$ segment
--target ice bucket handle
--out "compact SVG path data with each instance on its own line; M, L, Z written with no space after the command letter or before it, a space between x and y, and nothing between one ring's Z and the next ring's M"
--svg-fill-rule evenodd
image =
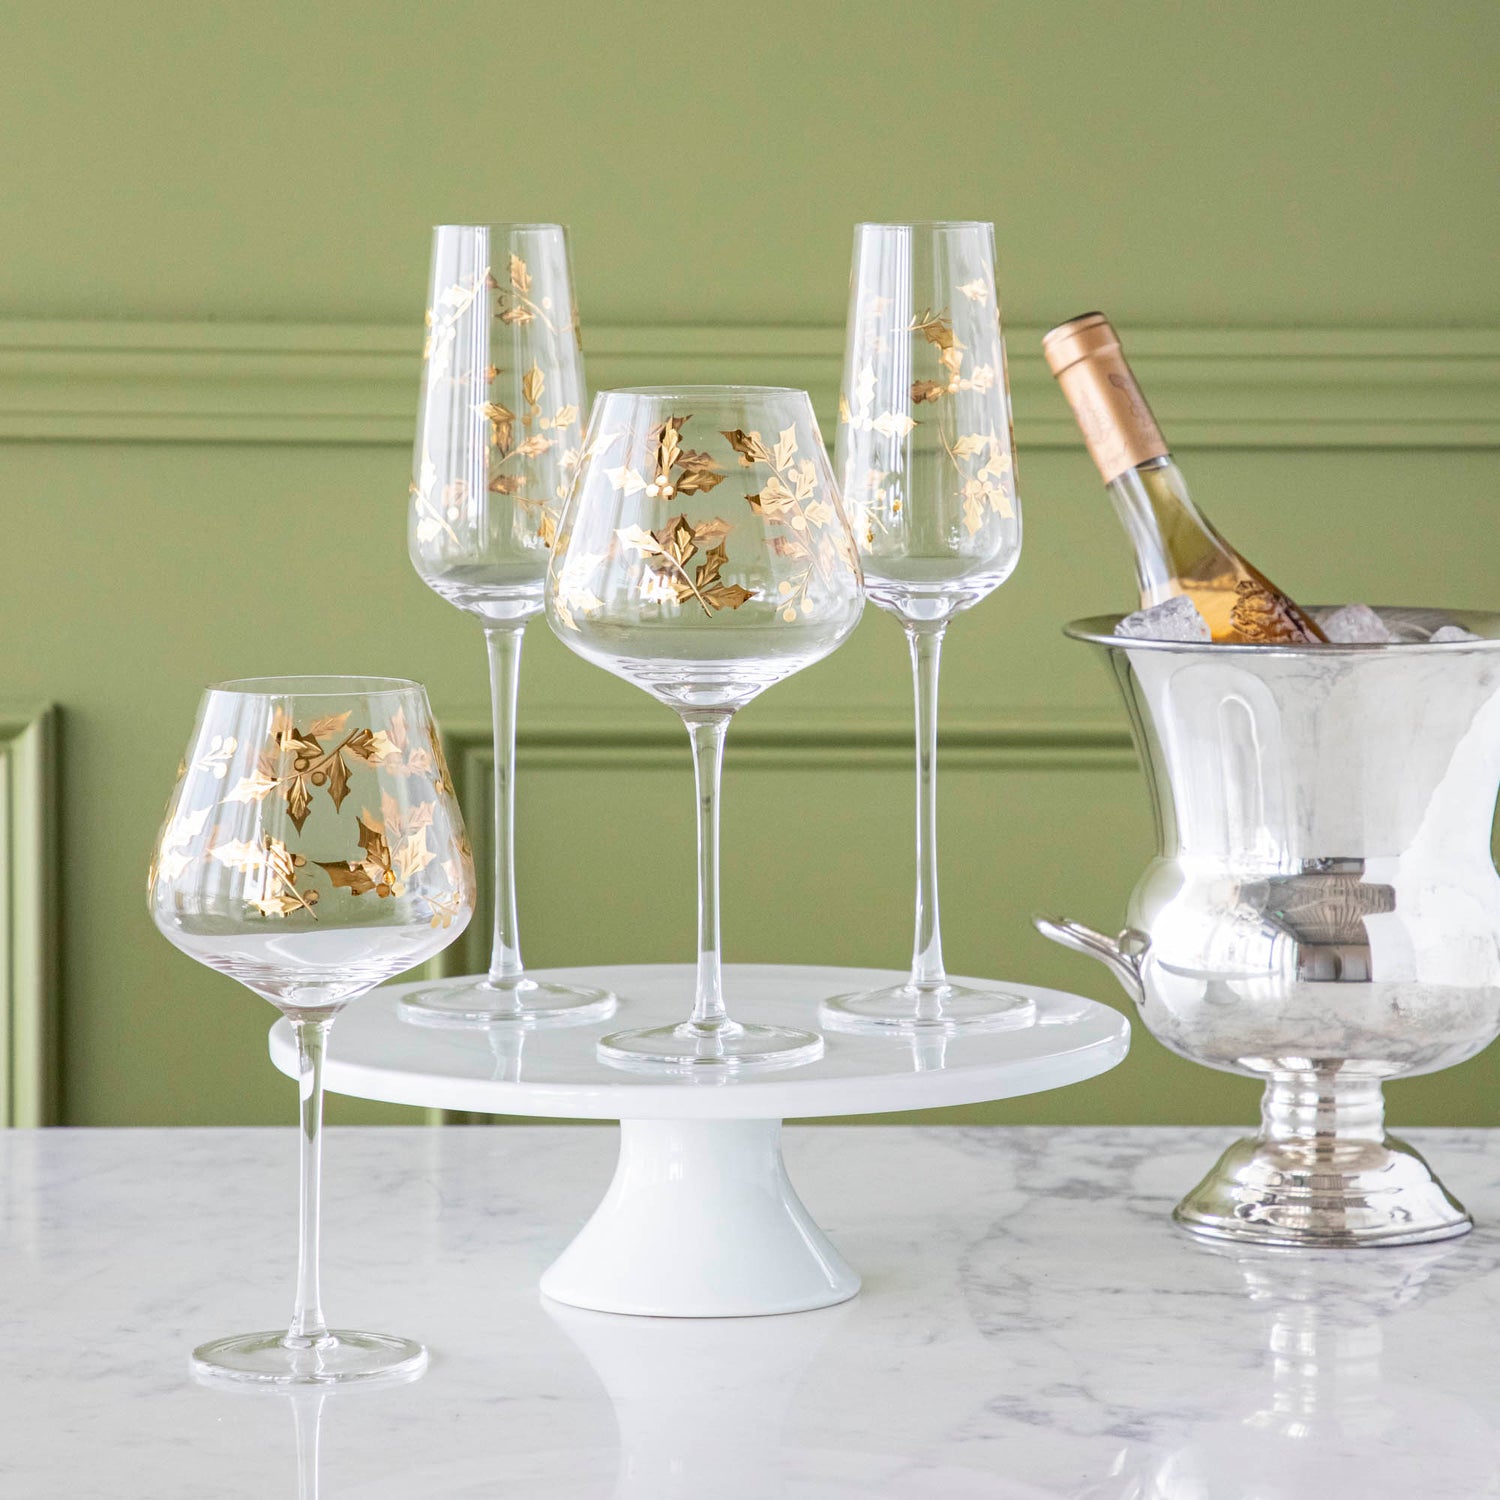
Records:
M1135 1003L1139 1005L1145 999L1140 967L1150 940L1145 934L1129 928L1124 929L1115 939L1078 922L1060 917L1033 915L1033 924L1042 935L1061 945L1105 964Z

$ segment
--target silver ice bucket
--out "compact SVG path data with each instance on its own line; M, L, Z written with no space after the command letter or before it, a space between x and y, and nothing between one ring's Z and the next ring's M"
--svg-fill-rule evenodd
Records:
M1065 918L1036 918L1044 935L1105 962L1137 1003L1144 1023L1172 1051L1208 1066L1265 1079L1260 1134L1234 1144L1174 1213L1194 1233L1236 1241L1316 1247L1422 1243L1464 1233L1473 1223L1416 1152L1384 1132L1382 1081L1447 1068L1477 1054L1500 1033L1500 881L1491 856L1491 835L1500 771L1500 614L1445 615L1484 639L1430 644L1421 611L1381 610L1407 640L1391 645L1240 646L1125 639L1111 634L1117 615L1076 621L1067 632L1102 651L1125 699L1156 814L1160 850L1132 891L1124 930L1114 939Z

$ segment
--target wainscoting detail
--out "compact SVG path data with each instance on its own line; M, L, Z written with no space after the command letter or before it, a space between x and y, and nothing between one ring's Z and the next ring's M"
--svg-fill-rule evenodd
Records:
M0 706L0 1126L39 1126L59 1119L57 1051L58 1044L56 816L56 711L49 707L20 708Z
M1086 772L1130 770L1138 763L1122 714L1042 710L944 719L940 732L941 767L944 771L1059 770ZM734 768L797 772L906 771L914 760L913 727L888 712L841 710L827 722L751 708L732 726L729 753ZM686 733L668 710L613 716L602 724L596 712L553 712L523 720L518 730L518 779L523 785L528 769L679 770L686 779L691 766ZM443 734L452 775L472 838L481 887L481 907L463 940L448 952L438 972L452 973L481 971L488 961L492 848L492 735L488 722L475 713L444 718Z
M419 380L419 317L408 325L211 324L162 322L0 322L0 440L410 445ZM1500 329L1134 329L1129 334L1130 355L1178 447L1492 448L1500 445ZM844 337L839 326L613 326L585 323L586 353L591 387L667 382L791 384L811 390L829 439ZM1040 328L1010 327L1007 338L1020 441L1031 447L1075 447L1078 434L1040 359Z

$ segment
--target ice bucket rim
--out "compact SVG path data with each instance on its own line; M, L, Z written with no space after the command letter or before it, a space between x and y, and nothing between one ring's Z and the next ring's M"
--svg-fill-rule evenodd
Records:
M1381 643L1323 643L1308 645L1209 643L1198 641L1155 640L1115 635L1114 628L1127 614L1121 613L1096 615L1072 620L1063 627L1063 633L1070 638L1104 648L1190 654L1211 651L1215 656L1231 653L1281 657L1336 654L1366 655L1388 651L1449 653L1500 650L1500 613L1446 608L1441 613L1451 622L1480 635L1480 640L1434 642L1416 641ZM1432 606L1421 607L1374 605L1377 614L1389 610L1430 610ZM1312 605L1314 612L1338 606Z

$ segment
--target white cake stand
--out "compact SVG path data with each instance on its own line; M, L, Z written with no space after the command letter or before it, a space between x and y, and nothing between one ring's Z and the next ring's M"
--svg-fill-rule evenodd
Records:
M785 1170L779 1142L783 1118L897 1111L974 1103L1049 1090L1099 1075L1124 1059L1130 1042L1127 1019L1106 1006L1064 992L1006 983L1035 1001L1037 1021L1024 1029L926 1041L830 1033L822 1060L782 1071L723 1082L629 1074L596 1061L595 1042L610 1029L669 1023L690 1013L694 978L691 964L540 970L538 978L611 990L621 998L618 1015L601 1024L529 1031L432 1029L402 1021L397 1002L410 985L383 988L348 1007L334 1030L324 1080L331 1091L384 1102L511 1115L620 1120L620 1155L612 1184L591 1218L542 1279L541 1291L562 1303L614 1313L685 1317L775 1314L831 1305L853 1296L861 1283L799 1201ZM900 982L905 975L886 970L734 964L725 968L725 995L736 1018L811 1027L823 998ZM296 1046L284 1019L271 1028L270 1051L277 1068L296 1076Z

